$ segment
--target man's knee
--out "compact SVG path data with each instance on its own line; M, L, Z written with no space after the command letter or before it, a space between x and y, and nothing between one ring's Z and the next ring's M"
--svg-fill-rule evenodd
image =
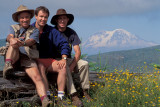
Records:
M78 66L77 66L80 73L80 75L81 73L83 74L86 74L87 72L89 72L89 63L87 61L81 60L80 62L78 62ZM83 72L83 73L82 73Z
M58 70L59 74L63 75L67 75L67 73L66 66L62 67L64 68Z
M86 61L84 61L83 64L85 66L89 66L89 63Z
M78 65L82 67L89 67L89 63L87 61L81 60L83 61L78 62Z

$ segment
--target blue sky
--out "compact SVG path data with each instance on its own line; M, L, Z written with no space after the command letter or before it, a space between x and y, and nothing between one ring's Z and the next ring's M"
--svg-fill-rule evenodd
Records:
M68 13L72 13L75 17L73 24L69 26L74 29L78 34L81 39L82 37L82 42L89 38L92 35L98 32L103 31L109 31L117 29L124 29L137 36L145 40L154 42L160 44L160 0L1 0L0 7L1 18L0 19L0 39L5 38L7 37L9 26L12 24L16 24L12 19L12 14L17 11L16 10L18 6L22 4L26 6L31 9L35 9L37 7L41 5L46 6L50 11L50 16L48 22L48 24L50 24L50 20L52 16L56 14L56 10L60 8L62 8L66 9ZM32 22L36 21L33 17Z

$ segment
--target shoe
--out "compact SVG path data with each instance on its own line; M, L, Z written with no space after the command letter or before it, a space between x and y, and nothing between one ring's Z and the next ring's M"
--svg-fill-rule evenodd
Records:
M7 78L8 75L14 71L13 67L11 63L12 62L6 62L3 70L3 78Z
M88 93L86 93L88 92L84 90L83 93L86 100L87 98L87 101L91 102L92 100L92 99Z
M46 97L45 97L42 102L42 107L50 107L51 105L54 106L53 104L55 104L51 101Z
M70 102L68 101L67 100L65 97L62 97L62 100L59 96L56 101L58 106L59 107L68 107Z
M31 96L32 106L40 105L39 106L41 105L41 99L40 98L37 94L35 95L32 97Z
M76 106L77 107L83 107L83 103L82 102L78 97L76 93L72 95L71 94L72 100L72 105Z

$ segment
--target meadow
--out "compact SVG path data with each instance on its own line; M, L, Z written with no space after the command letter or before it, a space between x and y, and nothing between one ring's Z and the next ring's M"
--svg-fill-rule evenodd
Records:
M140 73L142 72L136 73L130 73L130 71L126 69L125 71L115 69L113 72L109 73L105 73L105 71L101 71L99 72L104 72L104 74L98 76L102 79L102 82L99 82L91 83L91 88L90 93L93 99L93 101L91 102L84 101L85 107L90 107L88 106L95 107L149 107L153 106L158 107L160 106L160 70L155 67L152 72L147 70L147 66L145 66L140 69L141 71L142 69L147 72L143 73Z
M91 95L92 99L92 101L90 102L82 97L81 101L82 99L84 106L85 107L159 107L160 105L160 71L158 68L154 67L153 71L149 71L147 70L147 66L144 66L140 68L139 67L140 71L139 73L132 73L128 70L119 70L115 69L115 70L111 72L107 72L102 70L100 70L101 74L97 74L100 79L100 81L94 82L90 82L90 89L89 94ZM24 104L22 105L27 107L31 105L27 103L22 103ZM68 98L68 103L70 106L68 107L73 107L71 104L71 102ZM147 71L144 73L140 72L142 71ZM54 96L52 97L56 97L58 96ZM54 106L57 107L58 105Z

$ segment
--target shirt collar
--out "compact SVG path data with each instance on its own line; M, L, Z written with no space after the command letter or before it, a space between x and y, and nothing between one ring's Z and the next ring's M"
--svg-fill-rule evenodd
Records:
M43 29L43 32L49 32L51 30L47 28L49 28L48 24L46 24ZM34 28L36 23L36 22L35 22L31 24Z

